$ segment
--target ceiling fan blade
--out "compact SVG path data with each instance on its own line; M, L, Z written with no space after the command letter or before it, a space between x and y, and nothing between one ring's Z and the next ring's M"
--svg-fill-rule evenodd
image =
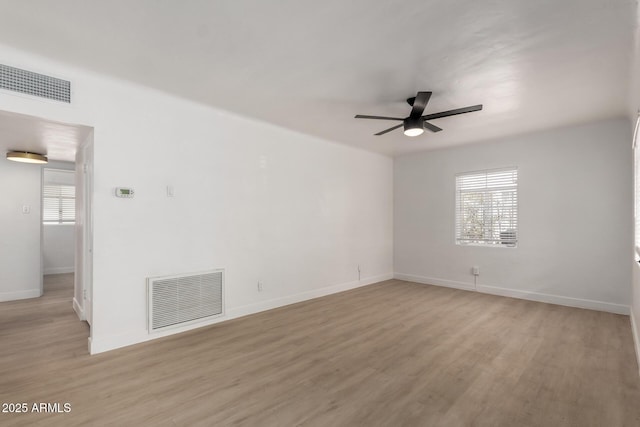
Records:
M355 118L368 119L390 120L399 120L401 121L405 119L403 118L388 117L380 116L360 115L359 115L356 115Z
M482 110L483 107L481 103L480 105L471 106L437 113L421 116L426 120L431 120L444 117L472 112Z
M443 130L444 129L440 128L439 127L425 121L424 123L424 127L427 129L428 129L433 132L438 132Z
M432 94L432 92L418 92L413 102L412 110L410 114L410 118L415 118L420 117L423 113Z
M403 124L399 124L399 125L392 127L377 133L374 135L379 136L385 134L403 126Z

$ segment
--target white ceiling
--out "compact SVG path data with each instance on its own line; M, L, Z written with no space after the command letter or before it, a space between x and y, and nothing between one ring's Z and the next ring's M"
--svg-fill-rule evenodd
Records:
M7 151L26 151L44 154L51 160L74 162L77 149L90 133L92 129L85 126L64 124L20 114L16 114L0 111L0 153L4 156Z
M88 68L110 74L312 135L389 154L456 145L520 133L625 115L636 7L635 0L366 0L186 0L111 0L0 0L0 38L1 42ZM411 108L403 101L420 90L434 92L426 113L483 103L484 111L432 121L445 131L409 139L400 130L381 136L372 136L394 122L353 119L354 114L406 116Z

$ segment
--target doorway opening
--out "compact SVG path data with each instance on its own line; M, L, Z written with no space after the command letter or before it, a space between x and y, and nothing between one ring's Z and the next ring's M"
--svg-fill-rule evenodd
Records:
M92 182L93 160L93 127L57 122L37 117L3 111L0 111L0 150L4 152L0 160L0 181L11 183L3 196L3 205L0 209L0 250L8 256L0 257L0 269L2 276L0 283L0 303L16 309L5 312L30 313L28 304L33 304L31 312L38 313L38 306L45 307L41 297L44 293L46 300L61 304L61 312L66 315L76 312L79 319L91 324L92 302ZM44 165L11 162L3 155L11 151L43 153L50 161Z

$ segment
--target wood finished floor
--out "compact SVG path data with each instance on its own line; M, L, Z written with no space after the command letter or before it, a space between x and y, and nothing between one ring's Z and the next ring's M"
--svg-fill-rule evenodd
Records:
M0 414L0 425L72 426L101 425L134 426L297 426L640 426L640 385L628 317L393 280L98 355L87 355L88 326L78 320L71 307L72 275L46 276L43 298L0 304L0 402L70 402L71 414Z

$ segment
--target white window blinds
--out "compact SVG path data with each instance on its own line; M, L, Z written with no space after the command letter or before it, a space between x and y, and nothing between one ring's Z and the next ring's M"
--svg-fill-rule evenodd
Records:
M75 223L75 187L70 185L50 184L45 184L43 188L43 223L48 224L52 224Z
M460 174L456 176L456 243L462 245L497 245L511 247L517 246L517 182L518 172L516 167L508 169L483 171Z

